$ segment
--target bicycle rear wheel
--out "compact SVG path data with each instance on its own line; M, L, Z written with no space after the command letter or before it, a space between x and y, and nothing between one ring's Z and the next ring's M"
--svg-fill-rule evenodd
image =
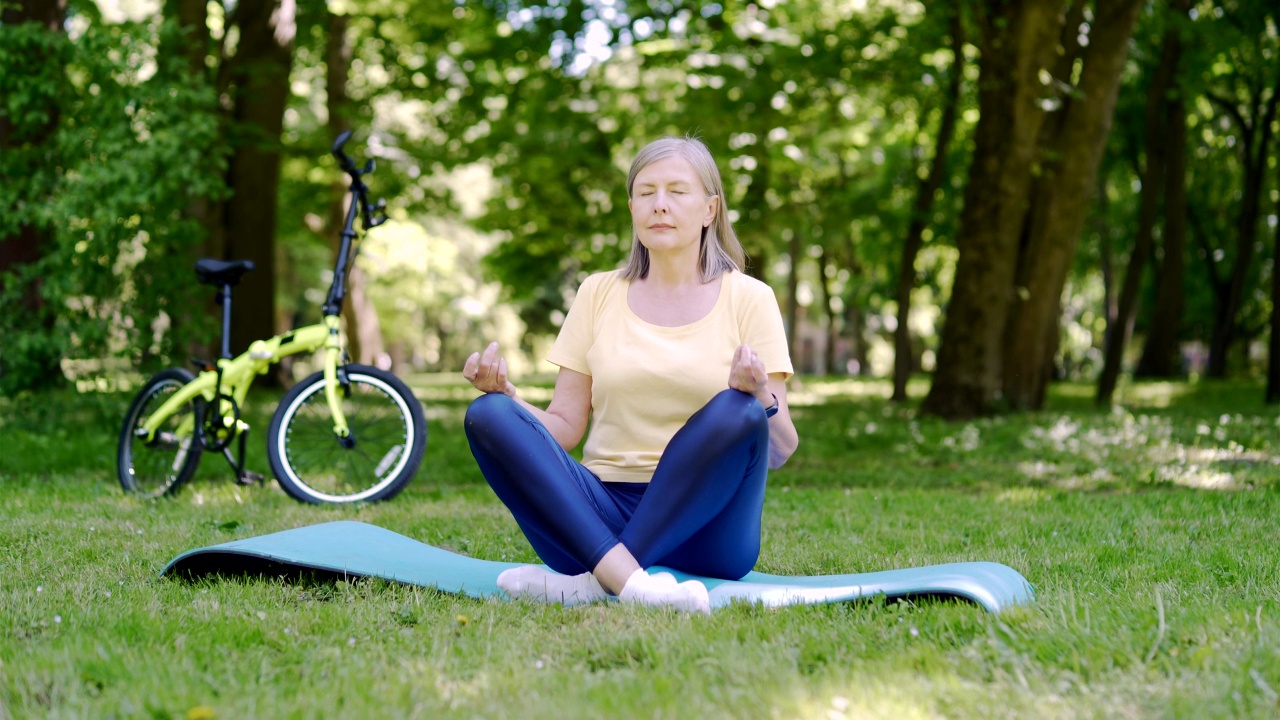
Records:
M198 436L204 405L203 398L193 398L164 420L149 443L137 434L143 423L179 389L194 379L192 373L180 368L170 368L151 377L135 397L125 417L118 444L117 467L119 481L126 492L142 497L157 497L172 493L191 478L199 463L202 451Z
M425 452L427 430L420 403L406 385L393 374L369 366L350 364L345 369L349 384L341 390L342 408L351 434L346 439L336 436L325 393L325 380L322 371L308 377L286 393L273 417L268 434L268 456L273 473L284 490L297 500L313 503L371 502L388 499L400 492L416 472Z

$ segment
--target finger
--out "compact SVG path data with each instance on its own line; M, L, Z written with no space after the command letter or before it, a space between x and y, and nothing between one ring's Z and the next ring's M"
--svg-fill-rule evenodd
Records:
M492 377L496 370L495 364L495 360L498 355L498 342L491 342L485 349L480 359L480 377L487 381Z
M466 360L462 373L465 379L473 383L477 377L480 354L474 351Z
M508 372L507 365L504 358L499 358L497 366L497 376L495 379L495 384L499 391L504 390L507 382L507 374Z

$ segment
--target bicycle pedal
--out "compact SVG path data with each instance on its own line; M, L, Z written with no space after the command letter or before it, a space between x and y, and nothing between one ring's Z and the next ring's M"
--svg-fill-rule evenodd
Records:
M236 480L237 484L244 486L254 485L256 484L260 485L264 483L265 477L263 474L245 470L240 473Z

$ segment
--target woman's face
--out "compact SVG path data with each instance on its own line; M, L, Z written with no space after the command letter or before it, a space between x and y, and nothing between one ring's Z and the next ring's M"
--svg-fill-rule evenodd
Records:
M629 204L635 229L641 242L651 253L686 252L691 248L696 259L702 232L712 221L719 200L715 197L709 197L693 166L681 156L674 155L647 165L636 175Z

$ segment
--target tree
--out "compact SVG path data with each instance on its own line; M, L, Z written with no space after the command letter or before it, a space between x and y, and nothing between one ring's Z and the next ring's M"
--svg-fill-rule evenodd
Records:
M1051 63L1061 29L1063 0L1036 2L1010 0L979 5L978 20L980 35L979 121L975 129L975 145L957 243L960 253L955 282L942 335L937 372L922 410L948 418L966 418L990 412L1000 397L1004 334L1016 265L1017 249L1029 200L1032 172L1045 113L1040 101L1044 89L1040 71Z
M1003 348L1003 399L1016 409L1039 409L1043 404L1058 342L1062 292L1092 203L1097 173L1110 130L1125 60L1142 0L1094 3L1094 16L1088 27L1088 46L1079 56L1080 67L1076 70L1076 57L1086 26L1081 22L1086 8L1082 0L1076 0L1064 25L1062 45L1066 51L1051 73L1061 91L1060 105L1043 128L1039 142L1042 155L1025 222Z
M1120 374L1123 354L1132 331L1141 280L1151 254L1158 218L1160 202L1168 173L1167 152L1169 146L1167 98L1176 91L1179 59L1182 52L1181 28L1171 21L1163 36L1158 63L1153 69L1151 82L1148 88L1144 119L1144 158L1138 167L1142 185L1137 229L1117 301L1115 315L1108 319L1108 329L1104 347L1104 366L1100 376L1096 400L1101 405L1109 404ZM1185 6L1172 11L1186 12Z
M920 179L913 211L903 246L897 281L897 323L894 333L894 367L892 400L906 401L906 385L913 368L910 325L911 293L915 286L916 269L915 264L923 243L923 238L936 196L947 177L947 158L959 114L964 70L964 52L965 36L961 8L957 6L951 9L949 24L953 59L936 138L932 161L924 177Z
M1221 49L1219 59L1209 70L1216 82L1204 94L1233 127L1240 171L1239 203L1236 209L1233 238L1234 259L1225 278L1217 277L1215 284L1217 304L1209 350L1208 376L1225 378L1228 367L1227 356L1237 333L1237 318L1243 303L1257 247L1261 203L1280 96L1280 50L1276 43L1276 21L1274 10L1246 5L1222 7L1220 22L1228 23L1239 31L1239 41Z
M231 89L231 138L234 151L228 169L227 182L232 194L225 205L225 257L252 260L257 270L244 276L237 296L240 308L256 308L234 314L231 331L232 353L243 352L252 341L272 336L278 331L275 316L275 245L277 198L280 169L280 141L285 105L289 95L289 80L296 27L294 0L240 0L230 18L240 31L235 55L228 59L226 71Z

